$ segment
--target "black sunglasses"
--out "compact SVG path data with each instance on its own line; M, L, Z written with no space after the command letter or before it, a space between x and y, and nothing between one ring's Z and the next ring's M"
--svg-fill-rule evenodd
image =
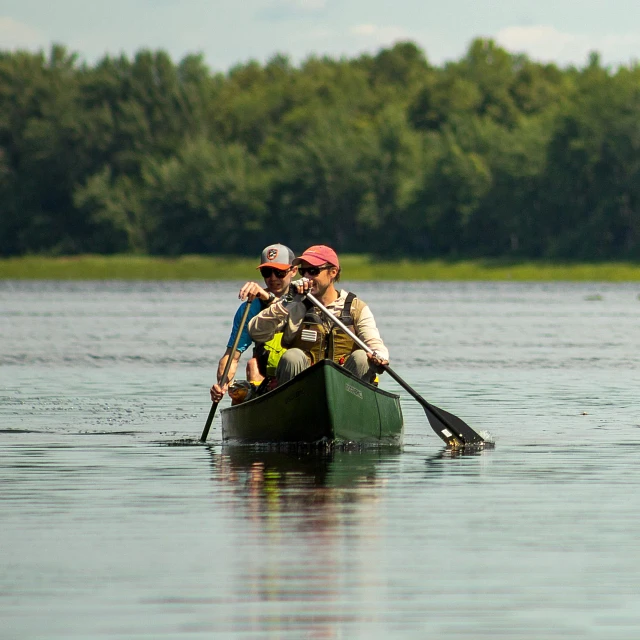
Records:
M304 278L308 275L313 277L319 275L320 272L324 270L330 269L333 265L324 265L326 266L314 267L299 267L299 272Z
M285 270L279 269L272 267L261 267L260 272L263 278L267 279L273 274L280 279L284 278L291 269L289 268Z

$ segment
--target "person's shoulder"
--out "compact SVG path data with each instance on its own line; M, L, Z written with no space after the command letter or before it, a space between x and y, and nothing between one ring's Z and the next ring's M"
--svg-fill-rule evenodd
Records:
M357 293L348 291L343 288L340 292L339 300L346 300L350 296L352 301L352 305L355 304L362 306L366 306L366 304L360 297Z
M252 317L259 314L268 309L270 305L270 301L264 301L257 297L252 301L252 304L249 315Z
M357 296L357 294L353 294L355 297L351 300L350 311L351 315L357 324L362 316L363 311L367 310L368 315L372 315L367 303Z

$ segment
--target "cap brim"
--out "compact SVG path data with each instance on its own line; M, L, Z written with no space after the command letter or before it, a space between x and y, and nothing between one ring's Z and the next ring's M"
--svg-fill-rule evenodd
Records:
M293 265L297 266L302 262L306 262L314 266L320 266L326 264L328 261L320 257L311 255L304 255L304 254L299 257L293 260Z
M258 266L257 269L259 269L263 267L273 267L279 269L285 270L290 268L293 265L289 264L286 264L270 262L266 262Z

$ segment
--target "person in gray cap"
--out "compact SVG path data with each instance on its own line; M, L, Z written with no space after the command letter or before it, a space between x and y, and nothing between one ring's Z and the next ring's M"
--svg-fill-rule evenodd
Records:
M281 244L271 244L262 251L260 263L257 267L264 279L264 286L252 281L246 282L239 291L239 299L248 300L251 304L246 323L241 334L235 353L231 352L244 310L244 302L238 309L234 317L233 326L226 349L218 364L217 380L209 390L212 402L219 402L227 391L229 384L234 378L241 355L252 345L253 341L248 332L248 322L261 311L288 294L291 281L297 271L297 267L293 266L295 255L291 249ZM258 353L254 348L254 354L247 364L247 379L253 382L260 382L267 374L267 359L271 369L277 365L276 361L281 352L279 335L275 340L276 344L271 351L269 343L259 345ZM226 381L221 380L229 357L233 357Z

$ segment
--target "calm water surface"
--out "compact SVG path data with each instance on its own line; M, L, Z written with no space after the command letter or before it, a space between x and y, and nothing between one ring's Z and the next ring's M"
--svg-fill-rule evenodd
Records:
M407 429L402 452L336 452L327 456L222 448L217 416L206 446L197 442L210 407L208 392L236 305L240 282L206 283L0 282L0 639L214 638L569 638L640 638L639 468L640 306L639 285L474 283L358 283L351 286L371 305L392 355L392 367L429 400L495 437L496 447L471 455L451 455L432 431L420 406L388 378L380 384L401 394Z

